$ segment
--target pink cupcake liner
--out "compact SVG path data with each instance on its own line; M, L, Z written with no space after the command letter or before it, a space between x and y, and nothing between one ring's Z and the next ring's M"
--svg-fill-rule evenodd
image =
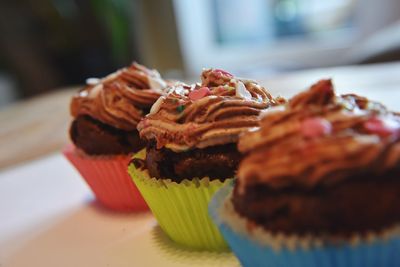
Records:
M63 153L65 156L79 172L91 189L100 203L101 203L108 208L119 211L143 211L148 210L148 206L142 197L139 191L128 174L127 169L131 156L127 155L107 156L90 156L78 151L71 143L63 149Z

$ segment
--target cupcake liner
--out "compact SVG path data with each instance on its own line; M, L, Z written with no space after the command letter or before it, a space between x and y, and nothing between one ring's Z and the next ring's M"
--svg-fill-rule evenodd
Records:
M400 246L399 227L395 227L381 234L370 234L366 237L355 236L348 241L336 242L332 240L320 240L319 238L310 236L302 240L304 238L269 234L263 229L264 234L259 234L259 230L248 233L244 233L242 229L236 227L237 222L232 222L230 217L225 215L230 202L226 201L232 190L232 186L228 185L215 194L209 206L209 211L212 218L219 228L232 250L238 258L243 266L248 267L265 266L276 267L364 267L400 266ZM238 216L234 220L243 220L239 224L245 225L245 219Z
M208 214L208 204L213 194L232 179L228 179L223 182L219 180L211 180L207 177L200 179L195 178L190 180L186 179L179 183L166 179L161 179L151 178L146 170L137 169L134 164L130 164L129 171L133 180L139 189L164 232L175 242L186 247L200 250L223 251L229 250L227 245L217 228L211 220ZM136 158L145 159L145 151L143 150L134 156Z
M139 191L132 181L127 172L127 167L131 158L129 155L105 156L92 156L86 155L82 152L78 151L73 145L68 145L64 148L63 153L67 159L71 162L81 175L89 186L101 204L110 209L120 211L143 211L148 210L147 204L146 204Z

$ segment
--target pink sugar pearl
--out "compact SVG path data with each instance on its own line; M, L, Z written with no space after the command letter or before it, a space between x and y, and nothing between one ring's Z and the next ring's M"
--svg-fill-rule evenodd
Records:
M332 130L332 126L330 122L328 120L321 118L311 118L304 120L301 125L301 131L303 135L304 136L308 138L313 138L329 134Z
M190 99L194 101L198 100L210 94L210 89L207 87L202 87L196 90L191 91L188 96L189 96Z

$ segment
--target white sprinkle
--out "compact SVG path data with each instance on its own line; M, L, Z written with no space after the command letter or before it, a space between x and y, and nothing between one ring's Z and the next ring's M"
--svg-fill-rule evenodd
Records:
M88 97L89 93L88 94L88 90L83 90L79 92L79 96L82 97Z
M250 92L248 91L243 83L244 82L238 81L236 83L236 96L243 98L247 100L252 100L252 96Z
M153 114L157 113L160 110L161 106L166 98L164 97L166 96L162 96L157 99L157 100L152 106L150 110L149 114Z
M100 83L101 80L98 78L93 78L95 77L86 79L86 84L89 85L98 85L96 84Z
M252 127L248 129L248 132L255 132L261 128L259 127Z
M190 92L181 85L178 85L171 88L173 89L169 92L174 92L180 95L184 96L188 94Z

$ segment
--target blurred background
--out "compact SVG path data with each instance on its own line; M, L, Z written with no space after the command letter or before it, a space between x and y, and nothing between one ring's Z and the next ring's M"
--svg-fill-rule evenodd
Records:
M0 8L0 108L14 101L69 86L83 84L88 77L101 77L135 60L158 70L167 78L190 79L197 77L203 67L210 66L224 68L240 76L265 77L301 69L393 61L400 59L400 0L332 0L328 1L308 0L106 0L15 0L11 1L1 0Z

